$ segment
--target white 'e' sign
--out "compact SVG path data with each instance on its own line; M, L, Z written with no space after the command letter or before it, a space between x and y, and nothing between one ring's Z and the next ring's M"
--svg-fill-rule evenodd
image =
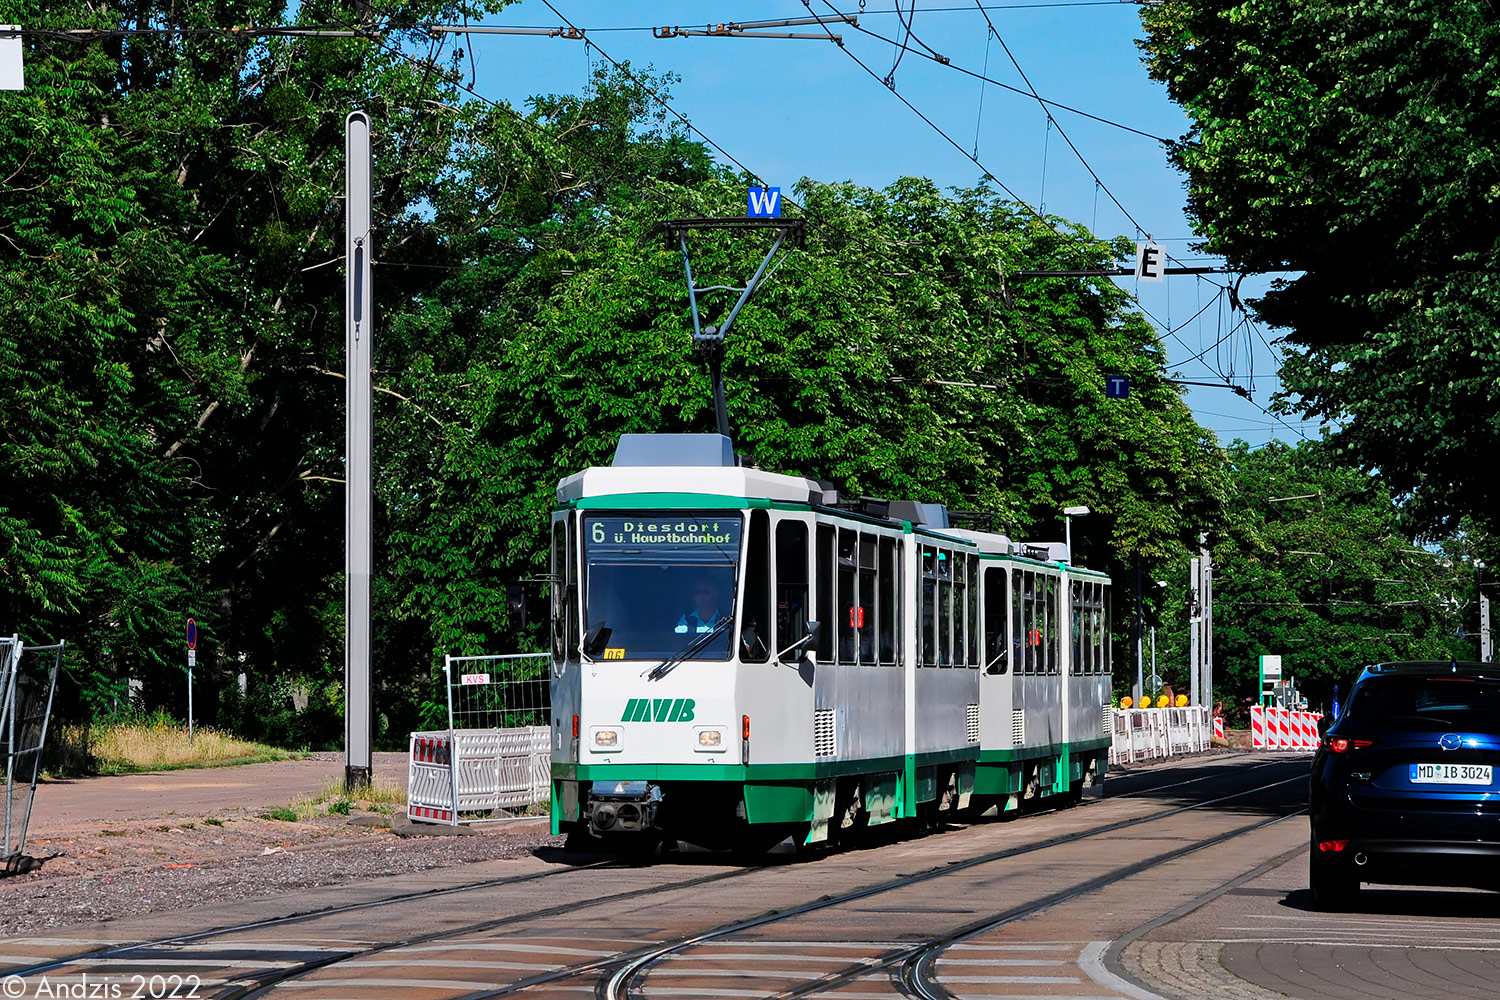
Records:
M1164 280L1165 253L1163 248L1153 242L1137 243L1135 278L1139 280L1160 282Z

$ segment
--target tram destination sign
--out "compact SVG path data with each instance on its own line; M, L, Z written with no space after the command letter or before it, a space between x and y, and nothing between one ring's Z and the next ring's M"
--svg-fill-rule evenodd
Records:
M679 552L701 547L721 550L726 547L738 549L742 521L737 517L716 517L699 518L593 518L588 521L587 536L594 549L621 549L637 551L644 549L669 549Z

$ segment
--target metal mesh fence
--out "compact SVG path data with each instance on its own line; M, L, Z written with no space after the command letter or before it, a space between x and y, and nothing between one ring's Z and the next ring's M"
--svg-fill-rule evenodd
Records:
M56 683L65 644L25 647L16 636L0 640L0 745L4 751L5 783L3 841L0 845L0 858L8 871L17 869L22 858Z
M448 689L450 728L457 730L490 729L506 729L522 727L550 727L550 684L547 653L523 653L482 656L445 657L444 670Z

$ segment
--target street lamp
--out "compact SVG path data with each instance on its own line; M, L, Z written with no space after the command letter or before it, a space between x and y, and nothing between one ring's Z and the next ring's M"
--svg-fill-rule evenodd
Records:
M1078 505L1062 508L1065 520L1065 543L1067 550L1069 563L1073 563L1073 556L1071 542L1071 519L1075 517L1084 516L1091 513L1089 506Z

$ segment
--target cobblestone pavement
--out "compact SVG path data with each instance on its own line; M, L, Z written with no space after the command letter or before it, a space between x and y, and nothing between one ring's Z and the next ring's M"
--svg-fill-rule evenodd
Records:
M1261 876L1234 888L1195 911L1146 934L1122 950L1119 965L1127 976L1170 998L1226 997L1230 1000L1267 1000L1277 996L1313 1000L1408 1000L1424 998L1492 998L1500 992L1500 895L1472 890L1439 890L1399 887L1365 887L1355 912L1322 914L1309 908L1306 853L1299 854Z

